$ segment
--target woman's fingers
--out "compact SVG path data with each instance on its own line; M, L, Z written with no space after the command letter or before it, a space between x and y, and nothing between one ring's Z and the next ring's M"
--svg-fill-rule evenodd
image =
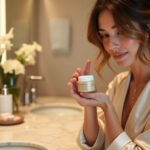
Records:
M68 84L70 91L76 91L76 89L72 82L68 82Z
M78 72L74 72L72 76L72 78L78 78L79 74Z
M70 82L71 82L74 87L74 88L77 92L77 78L71 78Z
M73 98L75 98L78 103L83 106L96 106L96 105L95 101L88 100L87 98L81 96L78 92L76 88L77 87L75 87L73 82L74 82L72 78L72 82L68 82L68 85L70 90L70 94L71 94Z
M91 61L89 60L88 59L85 65L84 72L83 71L84 75L89 75L91 71Z
M91 61L89 60L88 59L85 65L85 67L83 73L85 75L89 75L90 74L91 66ZM81 68L77 68L75 72L73 74L71 80L73 78L77 78L78 80L78 77L82 75L82 71Z
M69 82L68 85L70 89L70 93L74 99L76 99L77 102L82 106L98 106L98 101L94 99L91 99L95 96L90 96L85 94L80 94L82 95L79 94L76 88L72 82ZM86 97L84 96L86 95Z
M76 71L80 77L82 75L82 71L81 68L77 68Z

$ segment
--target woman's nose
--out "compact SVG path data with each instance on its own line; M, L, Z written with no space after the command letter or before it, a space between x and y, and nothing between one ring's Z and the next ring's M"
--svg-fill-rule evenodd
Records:
M114 35L110 37L109 42L109 47L110 51L111 49L115 49L119 48L120 44L118 36Z

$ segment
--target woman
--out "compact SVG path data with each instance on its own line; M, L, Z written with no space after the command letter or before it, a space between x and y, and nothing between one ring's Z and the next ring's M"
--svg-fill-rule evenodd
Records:
M150 77L150 37L149 39L150 31L150 2L147 0L98 0L95 5L91 14L88 31L88 40L99 48L100 50L97 61L98 62L97 71L99 73L101 69L105 64L109 65L108 60L112 57L120 67L126 67L130 69L126 72L118 74L109 85L106 93L95 92L93 93L79 93L77 90L77 84L78 76L85 74L90 74L90 61L87 61L84 71L79 68L77 68L69 82L69 86L72 97L74 97L78 103L84 107L84 118L83 129L80 134L80 144L82 149L93 150L105 150L103 149L112 150L150 150ZM100 107L104 112L102 116L97 116L97 107Z

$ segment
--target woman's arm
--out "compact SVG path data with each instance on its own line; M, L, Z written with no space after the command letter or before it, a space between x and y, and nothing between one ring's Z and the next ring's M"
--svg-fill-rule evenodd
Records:
M94 144L94 143L97 137L99 129L99 127L97 115L97 107L85 106L83 105L84 109L84 116L83 131L85 138L86 136L87 144L91 146ZM75 72L73 74L68 84L70 88L70 92L73 98L74 97L81 106L82 104L83 103L81 103L77 100L80 99L81 96L79 92L78 94L77 85L77 81L79 76L82 75L81 69L79 68L77 68ZM90 73L91 61L89 60L87 60L83 73L85 75L89 75Z
M121 132L122 134L123 130L121 126L121 124L116 113L113 105L108 96L103 93L98 93L94 92L96 93L82 93L80 99L78 99L83 105L87 105L88 107L92 106L92 107L96 106L100 107L104 111L105 123L105 133L109 141L109 145Z
M86 106L85 108L84 106L84 116L83 131L87 141L87 144L90 146L92 146L95 142L98 135L99 127L97 116L97 108L95 107L90 107Z
M105 122L105 127L106 135L109 141L109 144L112 143L112 142L119 134L123 132L123 130L121 126L121 124L115 111L114 108L111 103L109 104L107 104L105 110L104 108Z

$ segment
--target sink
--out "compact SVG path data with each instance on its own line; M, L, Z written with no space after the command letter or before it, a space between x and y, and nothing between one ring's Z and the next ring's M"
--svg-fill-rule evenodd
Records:
M43 106L36 108L32 109L31 112L34 113L39 114L37 115L52 116L63 117L64 115L64 117L68 116L81 115L82 109L76 106L62 105L58 104L56 105L52 104L54 105L44 106Z
M48 149L40 145L36 144L21 142L7 142L3 143L0 143L0 150L48 150Z

